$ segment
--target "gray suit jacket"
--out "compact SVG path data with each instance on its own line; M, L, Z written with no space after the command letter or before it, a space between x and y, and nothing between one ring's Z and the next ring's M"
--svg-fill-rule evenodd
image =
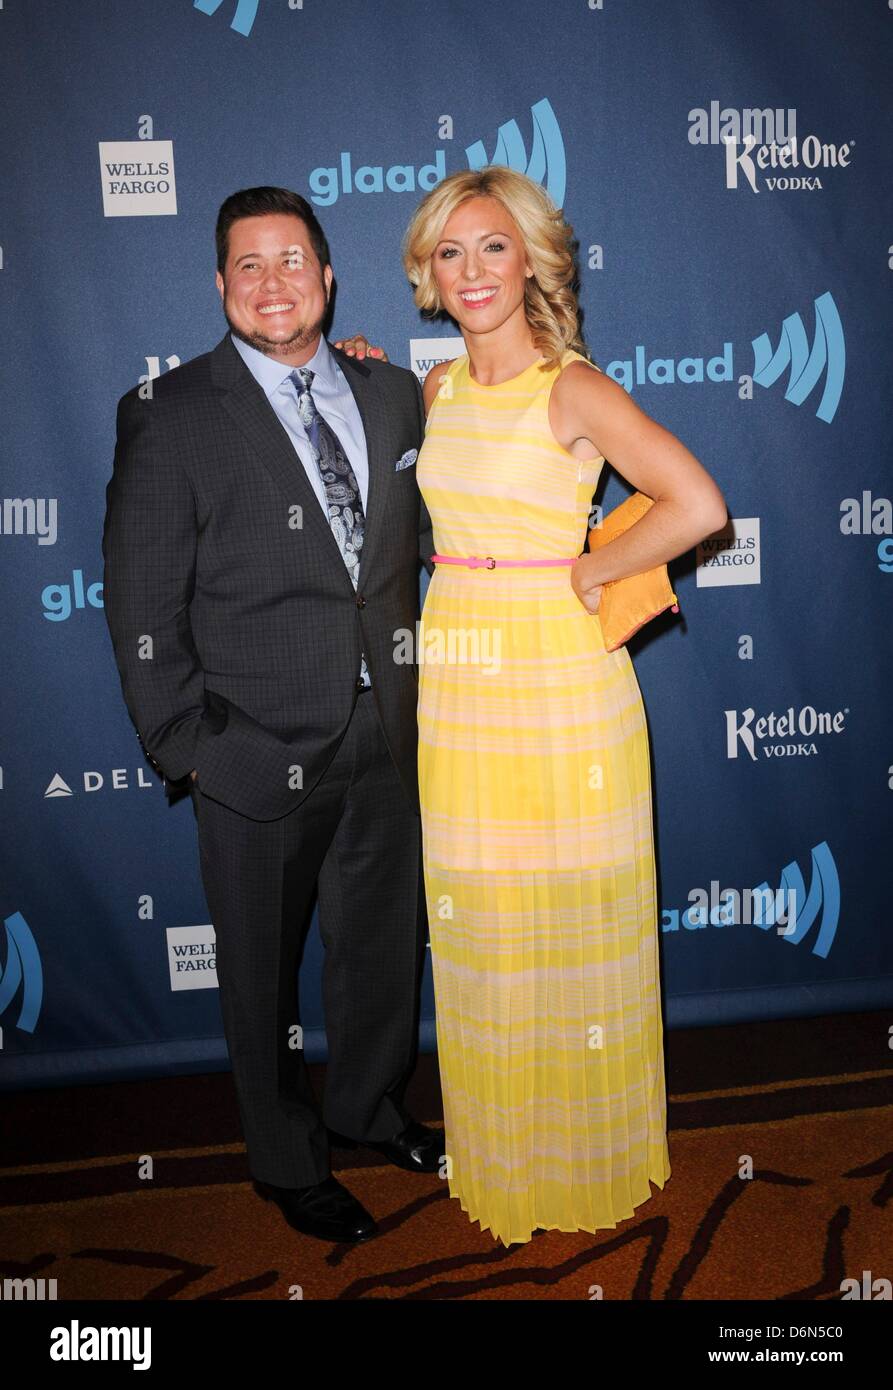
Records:
M253 819L270 821L288 813L311 792L337 748L356 701L361 650L366 656L377 704L389 747L412 805L417 810L417 666L395 660L397 633L416 630L420 557L431 570L431 522L416 483L414 464L397 469L397 461L422 445L425 418L420 386L411 371L373 360L359 362L333 349L352 389L363 421L369 460L369 489L358 588L355 592L329 525L284 428L227 334L215 348L153 381L153 398L141 400L136 386L119 400L113 476L109 482L103 539L105 611L128 709L150 761L168 780L179 781L195 767L203 793Z

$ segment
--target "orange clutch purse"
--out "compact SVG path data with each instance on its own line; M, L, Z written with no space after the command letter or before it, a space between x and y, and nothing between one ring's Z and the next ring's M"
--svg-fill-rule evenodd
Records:
M596 615L600 621L606 648L611 651L616 650L647 622L668 608L679 611L678 600L669 582L667 566L663 564L640 574L605 583ZM588 531L590 552L607 544L635 524L653 505L653 500L642 493L636 492L612 510L599 526Z

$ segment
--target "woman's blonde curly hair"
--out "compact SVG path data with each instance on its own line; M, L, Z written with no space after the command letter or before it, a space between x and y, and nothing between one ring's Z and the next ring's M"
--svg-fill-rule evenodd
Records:
M431 265L432 255L448 219L458 205L475 196L491 197L503 204L521 231L524 251L534 274L525 281L525 312L535 342L548 370L558 365L563 352L570 348L589 356L581 338L577 297L572 287L576 272L573 250L573 230L539 184L522 174L503 166L491 165L478 170L460 171L444 179L423 198L412 218L403 240L403 263L414 292L415 303L422 311L433 315L442 308Z

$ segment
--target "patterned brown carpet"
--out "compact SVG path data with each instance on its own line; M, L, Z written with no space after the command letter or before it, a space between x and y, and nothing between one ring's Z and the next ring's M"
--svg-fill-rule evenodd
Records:
M0 1194L0 1276L56 1278L59 1299L194 1300L248 1299L608 1300L840 1300L842 1279L888 1275L893 1244L893 1057L888 1046L889 1015L874 1013L670 1033L667 1042L672 1177L628 1221L598 1234L546 1232L507 1250L469 1220L438 1177L405 1174L368 1150L336 1151L336 1173L380 1220L381 1236L359 1247L337 1246L300 1237L251 1188L230 1073L6 1095ZM435 1124L441 1114L435 1058L421 1057L408 1102L416 1117ZM143 1156L153 1158L152 1178L139 1176ZM753 1176L741 1176L749 1156Z

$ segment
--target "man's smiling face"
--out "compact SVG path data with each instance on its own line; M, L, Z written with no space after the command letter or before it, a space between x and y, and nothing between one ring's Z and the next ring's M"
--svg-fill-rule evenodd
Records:
M232 331L252 346L277 360L298 363L312 354L325 317L333 278L331 266L321 266L311 243L305 223L296 214L274 213L237 219L229 229L225 277L218 272L215 278L223 303L225 317Z

